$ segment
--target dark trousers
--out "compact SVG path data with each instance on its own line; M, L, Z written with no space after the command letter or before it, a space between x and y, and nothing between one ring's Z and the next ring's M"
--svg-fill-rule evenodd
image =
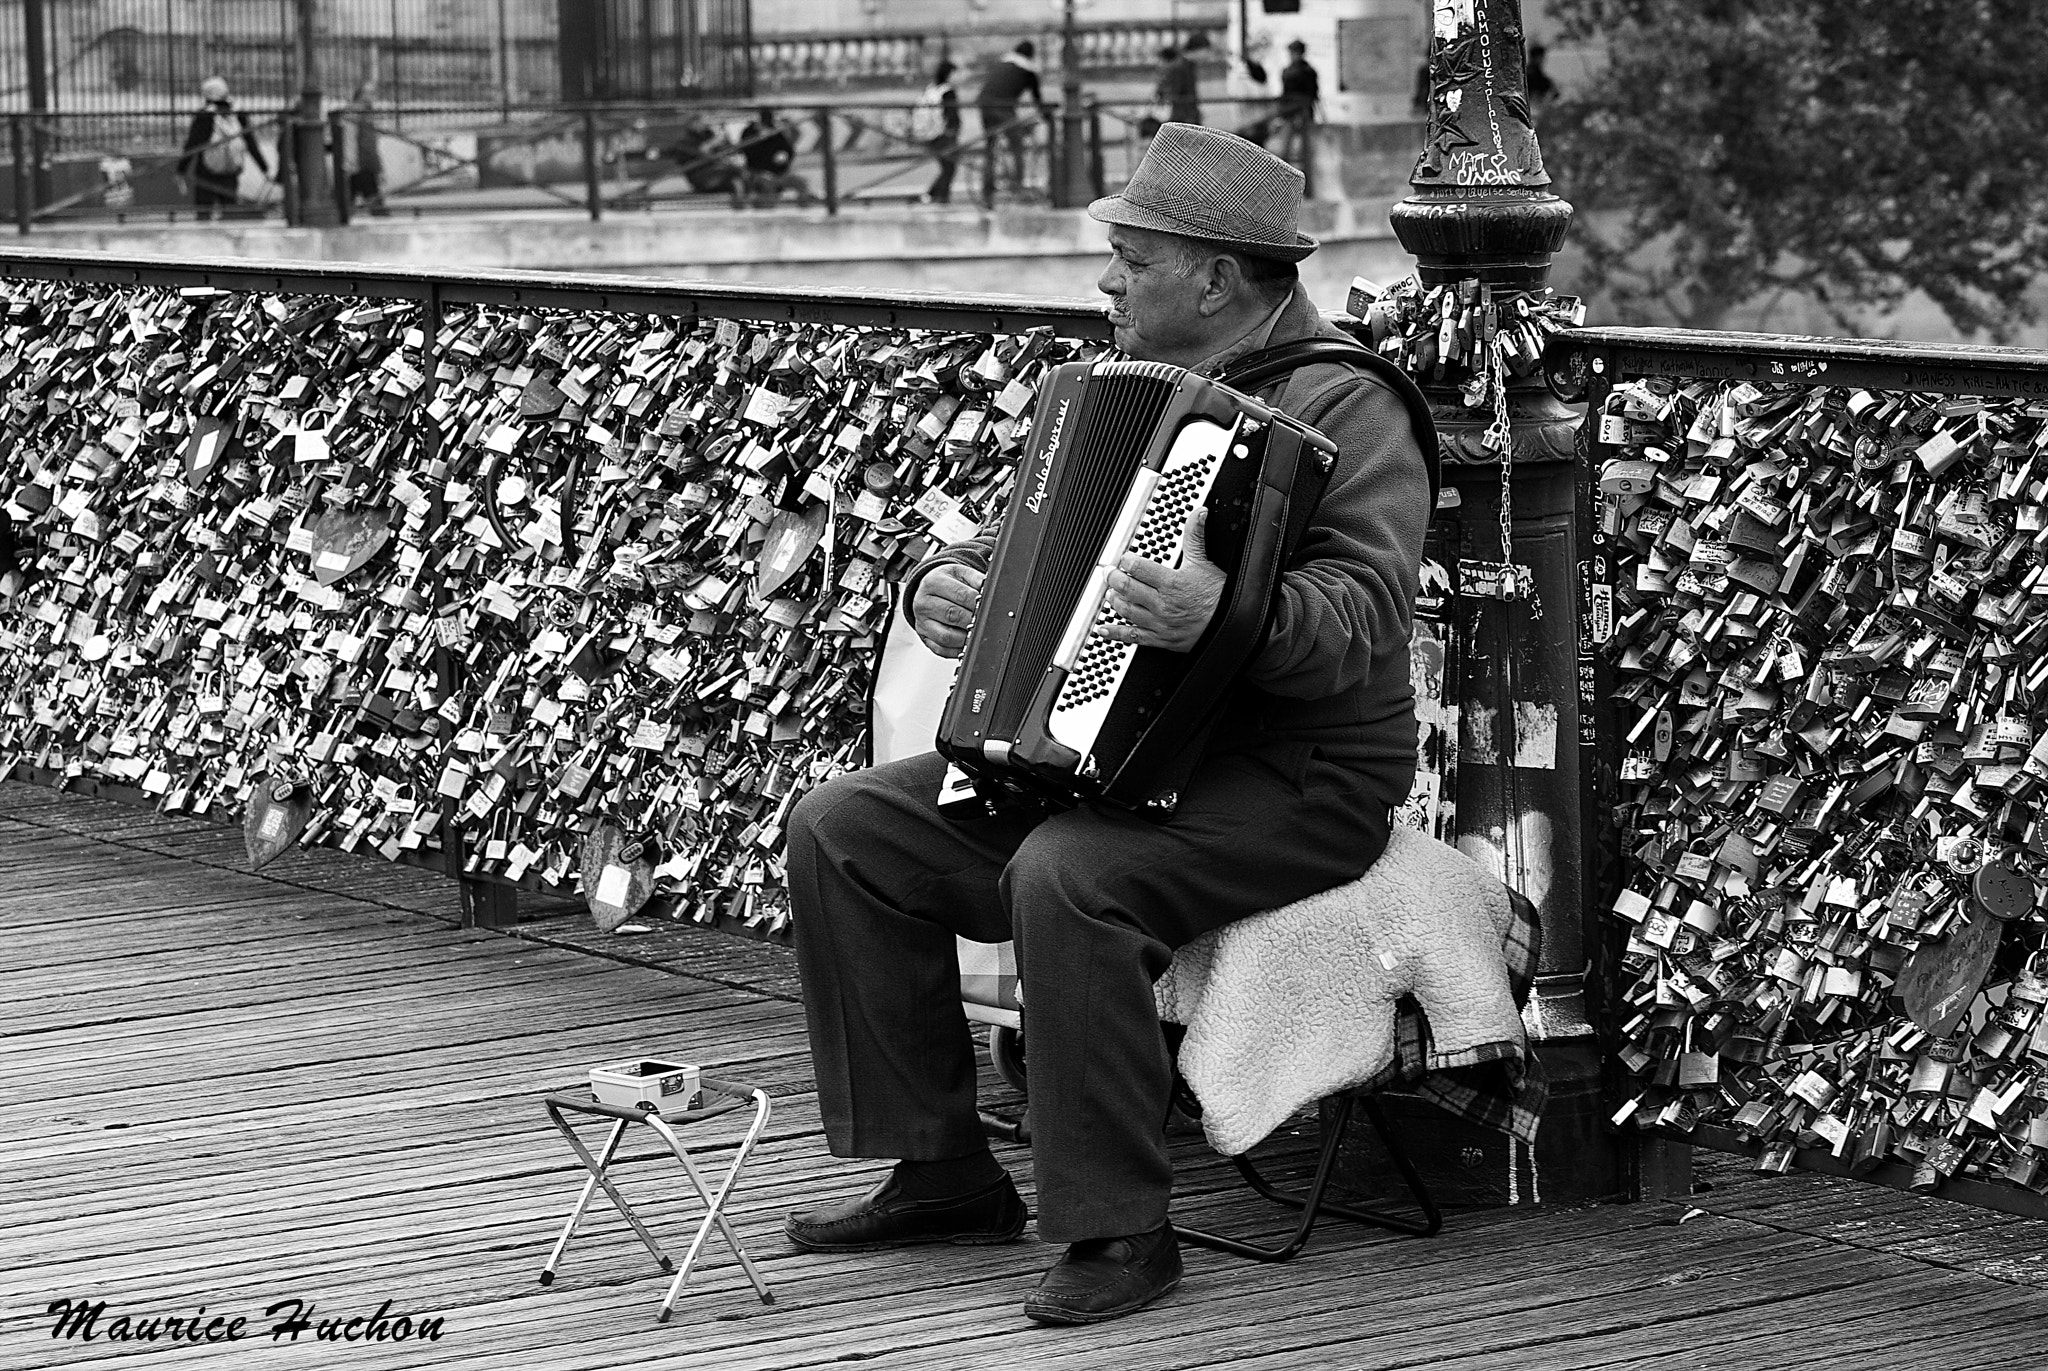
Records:
M939 203L948 203L959 160L957 139L951 133L932 139L928 145L938 164L938 173L927 192L932 201Z
M938 1160L980 1149L973 1042L962 1010L954 938L1016 942L1031 1084L1032 1142L1042 1239L1065 1243L1150 1230L1165 1221L1172 1178L1163 1132L1173 1071L1156 1015L1153 987L1179 945L1234 920L1357 878L1385 849L1389 801L1303 742L1272 739L1204 760L1167 824L1104 807L955 824L934 808L944 762L930 754L842 776L818 788L795 807L788 825L788 875L809 1031L828 1145L839 1156Z

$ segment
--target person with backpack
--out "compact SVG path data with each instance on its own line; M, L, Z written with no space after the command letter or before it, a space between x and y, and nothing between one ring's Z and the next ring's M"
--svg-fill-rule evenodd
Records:
M958 93L952 83L955 63L943 59L933 72L932 82L922 94L911 115L911 137L930 151L938 162L939 171L928 190L920 197L922 203L949 204L951 187L958 163L958 149L962 123Z
M193 117L178 166L179 175L188 181L199 219L213 220L216 210L234 206L239 200L239 182L243 167L251 160L267 175L270 169L262 150L240 114L232 106L227 81L217 76L205 79L200 88L204 105Z

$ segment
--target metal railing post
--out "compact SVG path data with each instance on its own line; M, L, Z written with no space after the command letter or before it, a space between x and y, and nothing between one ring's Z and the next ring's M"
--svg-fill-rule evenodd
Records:
M1098 104L1092 99L1088 103L1087 116L1088 173L1092 198L1102 198L1107 194L1103 148L1101 114Z
M982 184L981 199L984 209L993 209L996 195L996 144L1000 135L984 121L983 131Z
M345 226L350 223L353 197L347 165L345 139L348 131L344 126L345 111L335 110L328 114L334 203L338 224Z
M1069 207L1066 187L1069 148L1065 136L1071 131L1068 125L1067 106L1059 105L1048 115L1041 107L1041 119L1046 130L1046 190L1047 204L1053 208Z
M836 215L838 211L838 181L836 151L833 144L833 125L830 107L818 107L814 113L819 126L822 170L823 197L828 215Z
M26 139L21 115L9 115L10 140L13 163L13 191L16 226L19 233L25 236L31 232L34 217L33 184L26 158Z
M1082 207L1091 198L1090 191L1096 183L1092 174L1094 145L1090 134L1093 103L1077 91L1072 103L1061 106L1057 131L1058 137L1057 181L1052 186L1051 203L1063 207Z
M304 223L300 193L303 179L299 173L297 115L294 111L281 116L277 156L283 212L288 226L298 226Z
M583 113L582 134L586 202L590 221L595 222L601 221L603 210L603 198L597 146L597 115L594 109L586 108Z

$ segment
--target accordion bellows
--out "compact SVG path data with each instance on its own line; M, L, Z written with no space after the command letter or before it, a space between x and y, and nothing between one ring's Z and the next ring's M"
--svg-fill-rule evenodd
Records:
M1195 743L1261 640L1282 570L1328 480L1335 448L1323 435L1247 396L1170 364L1124 361L1062 365L1041 388L1029 445L984 584L975 623L938 734L938 748L982 786L1021 789L1064 802L1095 798L1161 815L1171 813ZM1207 509L1206 550L1228 577L1215 619L1193 651L1132 647L1103 636L1108 574L1127 551L1168 566L1184 559L1193 517Z

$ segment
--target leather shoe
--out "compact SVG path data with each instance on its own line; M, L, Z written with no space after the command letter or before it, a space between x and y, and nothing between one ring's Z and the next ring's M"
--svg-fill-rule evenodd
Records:
M1120 1317L1142 1308L1174 1289L1182 1279L1183 1269L1177 1241L1170 1223L1150 1232L1114 1238L1089 1240L1072 1244L1061 1261L1050 1270L1026 1302L1024 1312L1030 1319L1053 1324L1088 1324Z
M1029 1214L1011 1179L1006 1175L1000 1181L960 1196L940 1199L911 1199L902 1192L893 1173L861 1198L788 1215L785 1232L795 1245L807 1251L861 1251L922 1244L990 1245L1011 1242L1021 1235Z

